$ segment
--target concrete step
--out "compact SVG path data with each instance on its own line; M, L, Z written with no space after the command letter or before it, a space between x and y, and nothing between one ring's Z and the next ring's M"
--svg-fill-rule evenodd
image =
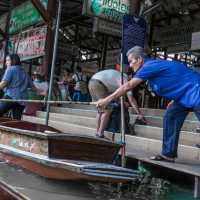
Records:
M143 108L141 109L144 114L144 115L149 122L150 122L149 125L152 126L158 127L162 127L163 121L162 117L165 110L157 109L151 109ZM58 107L51 107L51 111L55 113L61 113L66 114L83 116L88 117L95 117L97 111L95 110L79 109L70 108ZM182 128L182 130L195 132L196 128L199 127L199 122L194 113L190 113L187 117ZM135 114L132 109L131 107L129 110L130 115L131 123L133 123L135 119Z
M158 127L145 126L139 125L135 125L134 130L136 135L140 137L149 138L158 140L162 141L163 133L163 129ZM181 131L180 136L179 143L182 144L190 146L195 146L196 144L200 144L200 133L196 133L187 131Z
M160 109L153 109L145 108L141 108L142 113L146 116L150 116L163 117L164 113L166 110ZM186 119L186 120L197 121L198 121L198 120L194 113L192 112L190 113L189 113ZM130 113L133 114L135 113L133 108L130 107L129 110Z
M196 130L199 126L200 128L200 122L198 121L185 120L182 128L183 131L196 132ZM158 127L162 128L163 126L163 118L158 116L145 116L145 117L147 121L149 126ZM130 123L133 123L135 120L136 116L134 114L130 114Z
M70 115L55 113L50 113L50 120L52 120L58 122L65 122L67 123L79 125L91 128L95 128L96 126L96 119L92 118L85 117L74 115ZM134 131L136 135L142 137L155 139L160 140L162 140L163 131L162 128L158 127L146 126L139 125L135 125L134 127ZM183 144L187 145L194 146L198 143L200 143L200 134L187 131L182 131L180 135L180 143ZM38 111L37 113L37 117L43 118L44 120L46 113L44 112ZM131 116L134 117L134 115ZM136 119L131 119L134 120Z
M75 124L59 121L54 121L50 119L49 122L49 126L53 127L59 130L64 133L71 133L89 135L95 135L95 130L94 128L90 128L85 126L82 126ZM43 118L35 117L31 116L23 115L23 120L26 121L42 124L45 124L45 119Z
M149 154L160 154L161 152L162 142L159 140L152 139L135 136L127 136L126 139L126 150L127 150L126 154L130 156L131 156L131 153L135 151L136 148L139 151L143 151ZM178 149L178 156L180 159L187 160L193 160L200 161L200 149L195 147L179 144Z
M54 113L59 113L66 114L75 115L89 117L96 117L96 115L97 111L95 110L79 109L63 107L52 107L51 106L50 111Z
M126 146L127 152L130 156L132 154L130 153L136 149L139 151L143 151L154 154L160 153L161 149L162 142L159 140L147 138L136 136L130 135L126 135ZM95 131L95 129L86 127L85 126L81 126L68 123L54 121L50 120L49 125L65 133L69 133L85 135L90 135L90 136L94 135ZM179 156L181 159L192 160L200 160L200 149L195 147L180 144L179 147ZM39 118L37 117L23 116L23 120L27 121L36 122L42 124L44 124L44 119ZM115 140L116 142L120 142L121 135L120 134L116 134ZM106 136L111 138L111 133L107 132L105 134Z
M54 113L60 114L58 113L70 115L72 117L66 116L66 120L71 120L68 122L75 121L73 122L82 125L90 126L92 124L91 126L95 128L96 120L91 119L96 117L96 111L92 110L76 109L67 108L57 107L52 107L51 110ZM150 116L146 115L145 117L146 117L149 126L158 127L162 127L163 125L163 118L160 116ZM196 132L196 127L197 129L200 125L198 121L191 121L187 119L184 123L182 129L183 131ZM130 123L133 124L135 123L135 118L136 120L137 115L133 114L130 114ZM82 118L79 120L80 119L75 120L75 118L78 117ZM88 121L89 120L91 120L92 121L88 123ZM87 118L85 117L89 117L87 121ZM56 115L57 117L59 116L57 115ZM63 116L62 116L63 118L65 117ZM77 116L75 117L73 116Z
M81 109L92 110L96 110L96 106L94 105L90 105L78 103L79 104L73 103L69 103L71 104L65 104L61 106L67 108Z
M70 124L87 127L96 129L96 119L94 118L90 118L81 116L73 115L69 115L57 113L50 113L49 118L51 120L57 122L61 122L65 123ZM134 131L136 135L142 137L155 139L160 140L162 140L163 131L162 128L158 127L146 126L139 125L135 125L134 127ZM200 134L187 131L182 131L180 135L180 143L183 144L191 146L195 146L198 142L200 145ZM46 113L47 112L38 111L37 113L37 117L44 119L45 119ZM134 117L134 116L135 115L131 116ZM134 120L136 119L131 119Z
M83 125L83 126L95 128L96 126L96 118L92 117L86 117L79 115L64 114L60 113L55 113L51 112L50 114L49 112L49 119L54 121L70 123L72 124ZM37 111L36 115L37 117L45 119L46 115L46 112L38 111Z
M55 113L50 113L49 118L50 120L58 122L62 122L71 124L75 125L79 125L91 128L96 128L96 119L94 118L85 117L76 115L65 114ZM134 127L134 131L136 135L143 137L155 139L160 140L162 140L163 131L161 127L148 126L136 125ZM191 131L189 131L193 129L189 129L188 131L181 131L180 138L180 143L183 144L193 146L200 142L200 134ZM46 115L46 112L38 111L37 113L37 117L44 119ZM136 117L136 115L131 115L131 122L135 121ZM189 120L188 122L191 126L192 128L192 124ZM187 127L187 121L184 126ZM198 122L194 122L194 124L196 123Z
M91 105L77 104L66 104L65 107L61 106L63 107L56 107L58 108L67 108L76 109L80 111L81 110L92 110L96 112L96 108L95 105ZM167 110L161 109L153 109L145 108L141 108L141 110L144 114L146 116L152 116L163 117L164 113ZM189 120L194 121L198 121L198 120L195 115L195 114L191 112L191 114L190 112L186 119ZM134 114L135 113L133 108L130 107L129 110L131 114ZM52 107L52 110L55 111L55 107Z

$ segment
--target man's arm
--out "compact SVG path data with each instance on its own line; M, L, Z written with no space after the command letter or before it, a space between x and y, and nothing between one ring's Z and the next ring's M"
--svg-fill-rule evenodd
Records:
M7 85L9 83L6 81L1 81L0 84L0 90L4 89Z
M132 78L132 79L121 86L113 93L107 97L103 99L101 99L98 101L97 102L97 107L106 107L111 101L116 99L123 95L130 90L134 88L139 84L142 82L143 82L143 80L135 78Z
M136 114L141 115L141 112L138 105L136 99L132 96L134 95L127 95L130 105L131 103L131 107L133 107L134 111L135 109Z
M128 99L131 105L135 111L137 115L137 119L141 120L143 123L147 123L145 118L143 114L140 110L136 100L132 95L127 95L128 97Z

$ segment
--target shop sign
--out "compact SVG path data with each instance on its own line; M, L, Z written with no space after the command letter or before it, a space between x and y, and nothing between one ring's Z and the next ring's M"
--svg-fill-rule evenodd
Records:
M145 47L144 46L145 42L146 28L147 27L145 19L141 17L136 17L132 15L125 15L123 19L123 33L122 44L123 62L125 64L129 64L128 61L127 55L128 50L135 46Z
M3 67L4 61L4 57L5 53L4 55L5 49L5 41L4 41L0 43L0 69L4 68Z
M191 46L191 50L200 50L200 32L195 32L193 33L192 34L192 39Z
M11 38L9 42L10 43L9 47L9 51L10 53L14 52L17 53L22 61L27 60L45 55L45 45L46 41L47 27L45 26L41 27L40 27L28 30L21 33L12 37Z
M114 36L121 37L122 33L122 28L121 24L117 23L112 23L114 22L109 21L99 18L95 17L93 23L93 32L95 33L97 32L105 34Z
M130 0L84 0L83 9L83 14L89 15L91 16L95 16L109 20L117 22L121 22L124 15L129 13L130 7Z
M18 32L19 32L25 28L32 25L42 21L42 18L37 10L30 0L26 2L15 8L11 11L11 15L9 33L12 34ZM47 8L48 0L40 0L40 1L46 9Z

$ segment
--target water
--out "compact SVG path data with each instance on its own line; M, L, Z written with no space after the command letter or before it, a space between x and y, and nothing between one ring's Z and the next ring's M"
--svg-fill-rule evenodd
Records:
M16 189L21 192L32 200L192 200L193 194L192 188L174 185L167 181L162 179L152 177L148 175L142 176L131 184L125 184L121 186L110 184L78 182L67 181L56 181L43 178L20 168L15 167L11 166L6 163L0 163L0 179L11 185Z
M100 184L93 185L95 184L91 182L91 189L95 195L96 199L113 200L192 200L193 198L193 190L188 187L183 187L175 185L172 184L165 180L156 178L150 178L148 179L150 180L145 183L140 182L139 184L137 183L132 183L131 185L127 186L128 185L122 186L120 192L117 188L117 187Z

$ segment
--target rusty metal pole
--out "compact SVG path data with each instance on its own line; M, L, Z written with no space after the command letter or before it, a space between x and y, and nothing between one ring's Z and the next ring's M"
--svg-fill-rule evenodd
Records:
M58 7L57 18L56 24L55 37L54 42L53 55L51 69L51 73L49 87L48 96L48 100L46 114L45 124L48 125L49 115L50 108L50 104L49 102L51 99L52 92L53 86L53 82L55 67L56 60L57 48L59 32L60 20L61 16L62 4L61 0L58 0L58 5L59 3Z
M123 145L121 155L121 166L124 167L126 166L126 158L125 160L126 154L126 149L125 132L125 125L124 108L124 97L122 96L120 97L121 111L121 141ZM130 1L130 14L132 14L138 16L140 11L140 4L141 0L134 0ZM124 70L123 69L123 57L122 52L120 58L120 62L121 80L121 84L122 86L124 82L123 77ZM123 32L123 23L122 25L122 34ZM122 43L123 41L123 33L122 35ZM123 44L122 45L123 47Z

